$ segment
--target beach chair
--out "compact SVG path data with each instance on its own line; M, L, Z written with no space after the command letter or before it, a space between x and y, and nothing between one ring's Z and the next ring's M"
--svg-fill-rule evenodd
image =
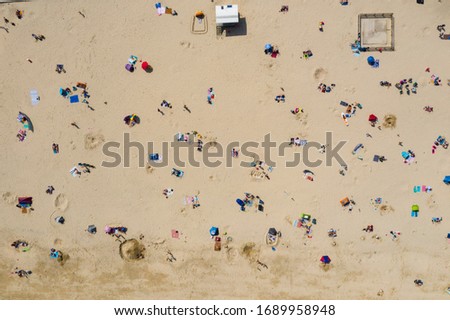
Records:
M177 176L175 177L182 178L184 174L185 173L181 170L180 170L173 168L171 174Z
M363 144L359 143L361 144L355 145L357 146L353 149L352 154L354 155L360 150L358 149L364 148Z
M133 72L134 70L134 69L133 65L129 64L126 64L125 67L126 70L130 72Z
M131 55L128 61L130 61L128 62L134 66L138 60L138 57L137 57L133 55Z
M162 162L163 158L157 153L152 153L154 154L149 154L149 160L155 162Z
M219 237L215 237L214 241L215 241L214 247L214 251L221 251L221 238Z
M411 217L418 217L419 210L419 206L417 205L412 205L411 213Z

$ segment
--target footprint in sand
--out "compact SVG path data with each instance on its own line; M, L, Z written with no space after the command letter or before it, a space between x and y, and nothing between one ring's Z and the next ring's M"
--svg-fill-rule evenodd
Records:
M10 205L12 205L17 202L18 196L10 192L4 192L2 196L4 202Z
M189 48L187 49L192 48L193 48L193 46L190 42L186 41L181 41L180 43L180 47L181 46L185 48Z
M234 248L231 247L227 249L226 253L228 261L230 261L230 262L234 260L235 260L235 259L238 255L238 251Z
M326 69L320 68L318 68L314 70L313 76L316 81L323 82L325 79L328 73Z
M105 139L103 135L98 133L98 134L89 133L85 135L85 149L87 150L91 150L96 148L102 144L105 140Z
M69 204L69 201L66 195L62 194L59 194L56 198L54 202L54 206L62 212L64 212L67 208Z

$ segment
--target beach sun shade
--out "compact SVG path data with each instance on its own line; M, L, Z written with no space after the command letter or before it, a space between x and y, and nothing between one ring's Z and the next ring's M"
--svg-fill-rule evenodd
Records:
M210 231L210 235L212 236L216 236L219 235L219 229L216 227L211 227L209 233Z
M329 264L331 262L331 258L330 260L329 256L322 256L320 260L321 262L325 264Z
M444 183L448 185L450 184L450 174L449 176L445 176L443 180Z
M275 228L271 228L268 230L268 234L273 235L271 236L276 236L278 232L277 231Z
M244 207L245 205L244 201L240 199L236 199L236 202L239 206Z
M342 206L346 206L349 205L350 202L348 197L346 197L342 199L341 198L340 202Z
M373 56L369 56L367 59L368 64L372 66L375 64L375 58Z
M24 128L29 130L33 132L34 132L34 127L29 117L25 114L21 112L19 112L18 119L19 120L20 118L20 122L23 118L24 119L26 120L26 124L24 124Z
M404 151L403 151L401 155L402 155L402 156L405 160L409 158L410 156L410 154L408 152Z
M19 197L18 200L18 204L23 208L31 207L32 203L32 197Z

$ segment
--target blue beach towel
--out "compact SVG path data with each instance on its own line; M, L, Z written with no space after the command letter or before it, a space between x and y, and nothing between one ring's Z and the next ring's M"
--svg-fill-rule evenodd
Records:
M70 103L77 103L79 102L79 98L78 95L74 95L70 97Z

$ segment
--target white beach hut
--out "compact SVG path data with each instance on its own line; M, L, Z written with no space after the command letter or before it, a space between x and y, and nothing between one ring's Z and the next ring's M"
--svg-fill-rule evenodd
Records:
M219 27L224 27L231 26L235 25L239 23L239 18L238 5L220 5L216 6L216 26Z

